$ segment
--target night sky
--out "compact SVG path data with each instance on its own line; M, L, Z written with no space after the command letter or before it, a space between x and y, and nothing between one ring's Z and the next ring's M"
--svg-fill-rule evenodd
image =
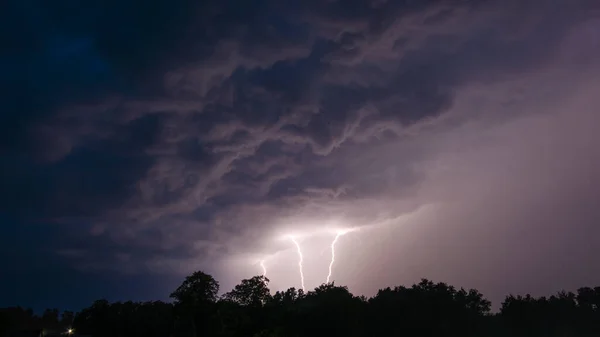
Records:
M326 282L332 241L338 229L353 229L338 239L331 279L357 294L374 295L378 288L416 283L421 277L479 290L497 305L507 293L544 295L560 290L600 284L599 244L600 238L600 3L596 0L443 0L297 0L209 1L187 0L11 0L0 9L0 304L79 309L102 297L111 300L164 299L191 271L202 270L215 276L226 292L243 278L261 274L264 262L272 291L300 285L297 250L286 235L294 235L302 248L306 288Z

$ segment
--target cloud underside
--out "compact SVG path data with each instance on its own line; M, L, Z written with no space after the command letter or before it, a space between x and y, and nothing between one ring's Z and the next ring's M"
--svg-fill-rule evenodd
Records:
M245 21L229 3L188 11L203 20L182 19L170 51L146 56L150 43L131 46L140 63L148 62L148 70L134 68L135 60L119 60L118 45L109 47L84 41L68 42L89 54L82 69L94 69L107 77L106 82L81 85L92 94L63 95L59 89L70 83L48 81L57 91L53 100L37 96L39 103L29 103L39 115L14 119L24 136L16 138L3 160L3 211L17 218L51 222L51 226L73 228L56 252L84 270L115 269L120 272L186 273L199 268L212 270L230 283L261 271L258 260L270 258L269 271L274 287L298 286L293 246L277 238L287 233L303 233L309 284L321 283L331 237L314 234L324 228L355 227L360 229L340 238L334 278L366 294L378 287L432 277L504 292L512 284L534 285L539 280L555 277L559 288L599 280L600 274L581 271L592 268L593 258L585 248L598 245L600 212L594 205L600 194L595 172L600 172L597 126L599 30L597 6L592 2L553 1L551 6L532 6L516 1L470 3L437 1L416 4L389 1L311 2L289 10L265 0L252 9L262 20ZM533 277L517 280L534 266L538 268ZM16 112L24 103L11 100ZM506 275L502 285L497 275Z

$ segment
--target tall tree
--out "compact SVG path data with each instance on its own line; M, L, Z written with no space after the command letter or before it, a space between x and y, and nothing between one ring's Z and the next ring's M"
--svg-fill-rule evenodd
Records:
M175 300L176 304L183 304L195 306L207 303L212 303L216 302L219 289L219 284L212 276L201 271L196 271L191 275L186 277L184 282L169 296Z
M263 308L270 298L270 291L268 287L269 280L263 276L256 276L249 279L244 279L229 292L223 296L223 304L220 310L220 314L227 314L230 318L237 314L237 318L233 321L237 324L237 332L236 336L252 336L265 328L267 319L267 311Z
M212 313L219 289L219 284L212 276L201 271L196 271L191 275L186 277L182 284L169 296L175 300L176 313L190 323L192 334L195 337L198 335L198 326L201 325L202 329L207 330L208 326L209 317Z
M294 324L286 331L292 331L299 332L299 336L312 336L316 337L325 336L344 336L349 337L358 336L362 336L365 326L364 316L366 305L359 297L356 297L350 293L347 287L341 286L336 286L332 283L321 285L298 299L295 304L296 308L296 319L289 323Z
M256 276L249 279L242 280L240 284L236 285L233 290L224 295L225 299L235 302L243 306L248 306L259 307L267 303L270 297L270 291L268 287L269 279L264 276Z

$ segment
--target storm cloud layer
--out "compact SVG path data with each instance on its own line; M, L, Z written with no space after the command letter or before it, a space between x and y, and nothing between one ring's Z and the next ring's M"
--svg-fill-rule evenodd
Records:
M226 290L240 279L262 272L256 261L267 259L272 288L299 287L294 247L276 238L289 232L311 233L330 226L361 228L340 239L333 279L357 293L372 294L380 287L413 282L422 277L478 288L494 301L509 293L543 293L600 283L600 272L594 250L600 243L599 208L600 137L597 133L600 79L600 7L597 1L578 0L502 1L190 1L99 1L84 4L66 0L50 3L32 0L11 2L0 27L3 33L0 134L2 240L1 261L11 287L41 275L111 275L112 283L126 284L141 278L154 284L142 296L164 296L170 289L170 282L198 268L214 274ZM325 281L330 236L305 240L307 285L313 287ZM35 303L52 297L51 291L33 296L5 286L2 292ZM69 278L54 276L53 289L63 289ZM119 296L117 292L99 284L98 293Z

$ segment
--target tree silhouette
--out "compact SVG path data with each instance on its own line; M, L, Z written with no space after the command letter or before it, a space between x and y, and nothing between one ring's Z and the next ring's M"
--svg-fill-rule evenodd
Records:
M467 291L463 289L458 290L444 283L437 283L424 279L419 283L414 285L410 288L403 287L387 288L380 290L375 297L369 301L373 323L378 333L383 336L399 334L405 329L420 331L422 336L433 336L440 335L449 336L476 335L481 328L480 324L481 318L490 311L491 303L484 298L479 292L473 289Z
M59 322L59 310L55 308L51 309L46 309L43 314L42 317L42 324L47 328L53 330L58 330L60 325Z
M518 337L577 337L600 336L600 287L583 287L574 292L561 291L546 297L536 297L529 295L510 295L505 298L498 313L490 313L491 304L478 290L457 288L442 282L438 283L425 279L411 286L399 286L381 289L371 298L353 295L348 288L331 283L322 285L306 293L294 288L278 291L271 295L266 277L258 276L243 280L230 291L218 298L219 284L213 277L202 272L196 272L186 278L172 294L174 304L157 301L143 302L112 302L98 300L75 314L66 311L59 315L58 309L48 309L38 316L29 309L18 307L0 309L0 336L18 336L17 331L36 329L66 329L71 325L77 333L97 337L321 337L379 337L406 336L425 337L429 336Z
M237 313L236 328L236 332L235 336L252 336L260 332L265 328L268 315L263 308L271 298L270 291L268 287L269 280L263 276L256 276L249 279L244 279L229 292L223 295L220 313ZM232 325L228 324L229 328Z
M170 335L173 331L173 314L172 305L158 301L152 302L121 302L109 303L104 300L100 300L78 313L73 322L73 326L76 332L97 337L119 336L140 337L162 337Z
M61 313L60 324L62 329L65 330L66 330L72 327L74 318L74 313L71 311L63 311L62 315Z
M200 271L196 271L191 275L186 277L184 282L169 296L174 299L176 304L188 305L192 307L199 306L209 303L213 303L217 300L219 288L219 283L211 276Z
M256 276L249 279L242 280L240 284L236 285L233 290L225 294L223 298L237 303L243 306L250 306L259 307L267 303L270 297L270 291L268 287L268 278L261 276Z
M281 311L282 315L273 315L276 319L274 332L287 336L359 336L361 326L360 322L365 303L359 298L352 295L346 287L339 287L332 284L324 284L305 294L298 292L293 289L275 295L271 303Z
M182 284L169 296L175 300L175 308L177 316L182 318L183 322L189 322L189 328L193 337L198 336L198 326L203 334L209 333L211 327L209 322L217 297L219 289L219 284L212 276L197 270L191 275L186 277ZM185 330L185 323L180 325Z
M579 309L579 313L578 317L580 329L583 335L593 335L594 332L600 332L600 287L591 288L589 287L583 287L578 289L576 299Z

